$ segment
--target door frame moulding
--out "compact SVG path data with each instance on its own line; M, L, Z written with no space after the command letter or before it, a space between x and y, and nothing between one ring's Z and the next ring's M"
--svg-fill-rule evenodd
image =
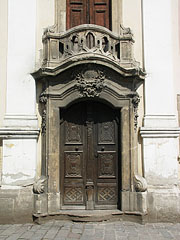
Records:
M64 108L77 101L83 101L90 99L107 103L120 111L120 117L121 121L120 126L121 135L119 148L121 149L121 187L119 190L121 201L121 211L141 211L146 212L146 193L141 193L147 190L140 187L141 179L135 177L137 173L137 163L138 159L137 150L137 145L138 133L135 131L137 118L136 118L139 99L136 89L143 80L134 75L126 77L121 74L122 70L112 70L111 65L105 67L103 61L98 63L83 63L83 60L81 65L71 67L52 76L46 75L35 80L41 82L43 86L42 92L40 96L40 102L42 110L42 177L35 183L34 192L35 205L34 212L34 216L38 217L53 214L58 214L61 208L60 198L60 163L59 159L60 155L60 109ZM97 75L93 78L100 84L93 85L92 77L86 77L95 70L92 76ZM92 94L89 95L89 87Z

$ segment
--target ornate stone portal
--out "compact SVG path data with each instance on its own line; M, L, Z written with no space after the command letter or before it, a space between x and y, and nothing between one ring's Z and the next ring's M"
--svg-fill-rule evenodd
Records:
M136 176L137 172L136 165L138 158L137 154L135 150L137 143L137 126L139 97L136 90L143 82L145 75L134 60L132 50L133 38L130 29L121 28L121 34L118 36L105 28L94 25L82 25L71 29L63 34L56 33L49 29L46 30L43 37L44 47L44 60L42 68L33 74L36 82L42 84L42 92L39 98L42 111L42 175L47 177L47 189L39 192L35 191L35 216L59 213L61 209L95 209L98 204L95 196L97 192L103 190L99 197L99 201L108 200L110 195L116 199L116 204L112 201L111 207L118 208L123 211L146 211L143 205L144 200L137 200L136 192L139 186L135 180L140 179ZM93 132L96 127L95 123L99 124L105 122L103 118L98 122L90 110L77 109L74 113L78 118L72 121L75 123L72 131L79 132L85 140L85 146L80 140L76 139L71 142L66 142L66 137L60 125L64 124L63 111L69 111L70 106L78 106L77 102L81 106L89 106L95 104L101 104L102 108L108 106L109 112L117 112L117 119L107 121L107 127L104 123L104 132L108 128L108 124L112 124L116 121L115 134L117 137L112 144L108 138L108 144L117 146L117 157L114 161L111 147L107 148L107 143L103 143L100 150L101 154L100 162L96 169L99 175L95 181L85 166L90 166L94 169L94 150L92 142L95 138ZM78 123L81 113L85 115L82 122ZM76 192L68 186L74 186L77 181ZM135 200L139 201L135 207L132 203ZM68 201L75 202L73 206L69 205ZM104 182L99 180L106 175ZM106 181L111 187L104 186ZM81 175L85 176L84 177L81 185ZM65 140L65 148L61 145ZM103 153L107 153L104 159ZM109 163L113 161L115 166ZM68 171L64 169L69 166ZM82 192L84 192L84 197L82 198ZM108 210L108 203L105 204ZM86 147L81 149L81 145ZM118 169L115 174L114 169ZM78 192L81 196L77 197ZM66 154L71 151L70 155ZM93 155L89 153L93 151ZM96 174L92 172L92 176ZM143 187L143 191L147 190ZM63 187L67 185L66 189Z

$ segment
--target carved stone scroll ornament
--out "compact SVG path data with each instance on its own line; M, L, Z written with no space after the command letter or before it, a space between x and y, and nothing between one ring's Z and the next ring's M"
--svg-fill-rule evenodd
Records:
M147 184L146 179L139 175L135 175L134 178L134 185L136 192L143 192L147 191Z
M33 192L36 194L41 194L45 192L45 190L47 183L47 178L46 176L42 176L34 182L33 187Z
M46 132L46 117L47 113L46 115L46 110L47 96L45 91L44 91L40 94L39 101L39 102L43 104L44 106L43 105L42 117L41 130L44 135Z
M104 87L104 82L105 76L103 72L98 70L95 75L94 77L94 75L90 77L86 77L86 73L83 73L82 71L75 76L76 83L75 85L79 91L81 96L84 97L96 97L100 94Z
M138 116L139 118L138 111L138 107L140 100L138 93L137 95L134 95L132 99L132 103L134 108L134 130L137 131L138 121Z
M39 102L45 104L47 103L47 96L45 91L44 91L40 94L39 98Z

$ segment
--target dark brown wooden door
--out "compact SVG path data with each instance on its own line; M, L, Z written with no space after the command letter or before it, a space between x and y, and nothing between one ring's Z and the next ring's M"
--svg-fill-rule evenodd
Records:
M61 173L61 193L62 208L69 209L117 209L118 201L118 122L118 113L109 107L101 103L93 102L89 101L89 102L78 103L73 105L67 109L61 110L61 123L60 130L61 144L60 148L61 156L60 163Z
M67 0L66 3L66 17L67 29L71 28L78 25L85 24L94 24L106 27L106 28L111 29L111 0Z

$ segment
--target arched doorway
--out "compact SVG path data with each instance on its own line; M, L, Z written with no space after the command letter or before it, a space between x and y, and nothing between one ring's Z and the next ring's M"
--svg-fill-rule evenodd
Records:
M118 181L120 164L119 145L119 122L119 111L103 103L94 101L84 101L82 102L76 103L65 109L61 109L60 114L60 172L61 208L64 209L117 209L119 204L118 191L120 183Z

